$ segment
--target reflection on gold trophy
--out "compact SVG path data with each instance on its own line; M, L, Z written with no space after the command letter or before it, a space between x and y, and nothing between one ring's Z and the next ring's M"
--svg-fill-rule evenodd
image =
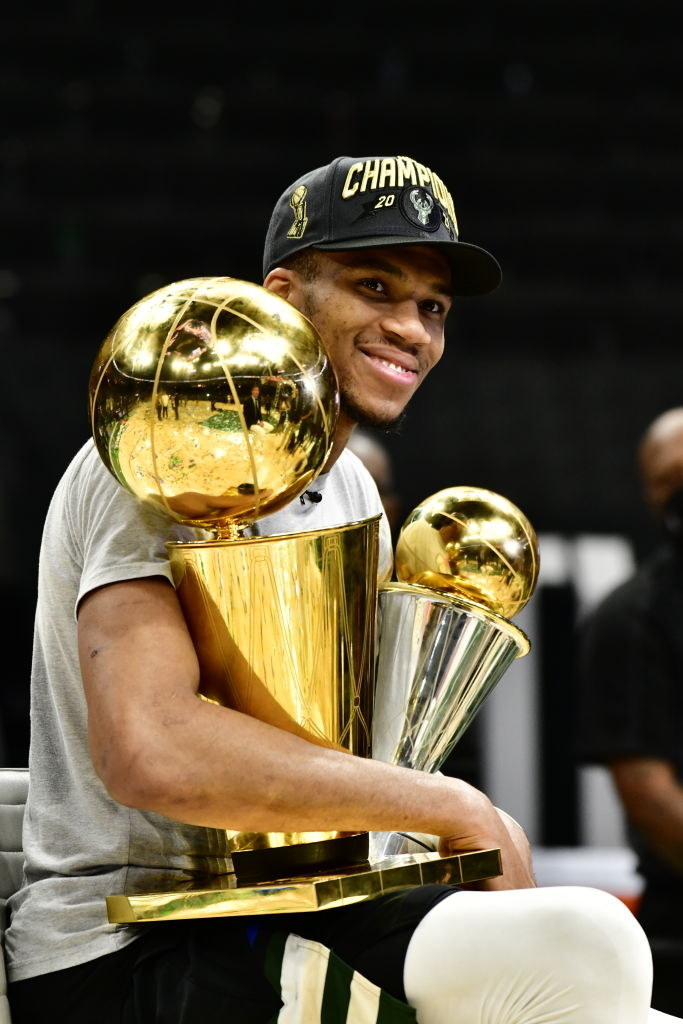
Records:
M177 592L198 654L201 674L198 696L246 713L312 741L362 756L386 756L385 747L375 755L377 571L379 516L338 528L281 536L258 536L259 519L284 507L306 489L322 469L331 449L339 408L336 378L320 338L312 324L289 303L257 285L231 278L200 278L173 283L140 300L120 318L102 345L93 366L89 392L92 433L102 460L119 482L147 506L163 510L169 518L169 538L174 524L198 529L198 540L167 542ZM113 895L107 901L110 922L121 922L321 909L372 897L390 889L429 881L462 882L499 874L499 850L442 857L435 853L373 857L368 832L256 833L235 829L224 832L233 871L177 890Z

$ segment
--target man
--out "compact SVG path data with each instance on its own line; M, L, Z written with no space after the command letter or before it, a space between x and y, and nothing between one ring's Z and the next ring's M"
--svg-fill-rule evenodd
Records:
M592 613L580 634L581 704L580 754L586 760L607 765L624 811L645 884L637 915L650 940L654 957L653 1005L672 1013L683 1014L683 715L683 439L683 407L675 407L659 415L647 428L637 448L637 464L647 505L662 534L661 543L639 566L635 574L607 596Z
M33 678L31 784L25 829L26 883L12 903L8 947L14 1024L34 1019L46 1005L56 1005L68 1021L299 1022L452 1021L481 1019L481 1006L491 1006L490 1022L546 1020L645 1022L648 1017L651 965L644 935L621 902L601 892L534 889L528 844L520 827L481 792L458 779L426 774L324 748L237 712L197 699L198 664L164 558L169 523L148 513L111 478L87 444L68 469L47 515L42 551ZM264 284L310 317L322 335L338 378L343 401L329 458L316 484L324 500L293 504L258 524L263 533L341 525L382 511L371 477L345 446L356 424L394 424L443 351L445 322L454 295L484 294L500 282L499 264L486 251L459 241L452 199L440 177L408 157L340 158L305 175L283 193L273 212L265 243ZM326 912L195 921L115 929L107 924L104 899L153 865L183 877L219 856L224 828L260 831L405 830L438 836L442 853L498 847L504 871L473 892L427 885ZM273 972L274 948L282 954Z
M245 399L242 405L243 412L247 429L249 429L255 426L262 427L263 423L260 399L260 389L259 385L253 385L249 394Z

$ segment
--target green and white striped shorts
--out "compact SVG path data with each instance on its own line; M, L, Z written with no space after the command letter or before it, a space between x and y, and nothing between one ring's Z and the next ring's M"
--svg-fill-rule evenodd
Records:
M271 938L266 956L265 971L274 989L279 989L283 1005L277 1015L272 1018L272 1024L415 1024L416 1018L413 1008L389 994L356 971L322 943L291 933L289 935L277 934Z

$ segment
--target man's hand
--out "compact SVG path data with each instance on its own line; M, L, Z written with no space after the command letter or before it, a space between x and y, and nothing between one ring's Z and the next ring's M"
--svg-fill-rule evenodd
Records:
M471 884L467 888L490 890L525 888L535 887L530 846L522 828L510 815L494 806L482 792L472 789L471 801L468 805L468 813L461 815L461 827L452 833L442 837L438 850L442 856L462 852L492 848L500 848L503 874Z

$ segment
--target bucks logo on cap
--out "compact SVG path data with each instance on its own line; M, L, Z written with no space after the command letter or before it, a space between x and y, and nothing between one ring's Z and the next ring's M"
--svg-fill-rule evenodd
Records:
M401 199L401 210L408 220L429 231L437 230L441 222L440 210L430 193L426 189L419 187L404 190Z

